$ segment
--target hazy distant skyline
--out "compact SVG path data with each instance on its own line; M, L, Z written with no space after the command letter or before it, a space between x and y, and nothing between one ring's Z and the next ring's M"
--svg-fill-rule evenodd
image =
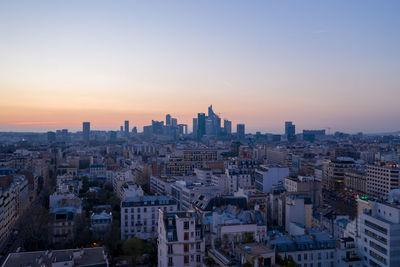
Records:
M43 131L67 128L74 130L81 129L83 121L90 121L92 129L118 129L125 119L140 128L154 120L164 120L167 112L190 126L198 112L206 112L210 103L221 117L231 120L235 132L237 123L245 123L247 132L256 131L282 133L284 121L294 121L297 131L304 129L325 129L329 127L334 131L355 132L387 132L400 130L400 30L399 1L162 1L0 1L0 131Z

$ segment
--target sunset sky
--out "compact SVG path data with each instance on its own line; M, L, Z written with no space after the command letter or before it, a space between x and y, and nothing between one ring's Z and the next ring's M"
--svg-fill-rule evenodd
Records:
M296 124L297 130L327 128L348 132L379 132L400 130L400 1L142 1L14 1L0 1L0 131L44 131L65 128L80 130L84 121L90 121L92 129L117 129L126 120L139 127L150 124L152 119L164 120L166 112L178 118L178 123L186 123L192 126L192 119L199 112L206 112L210 103L221 117L232 120L235 132L237 123L246 123L246 131L283 132L284 120L291 120Z

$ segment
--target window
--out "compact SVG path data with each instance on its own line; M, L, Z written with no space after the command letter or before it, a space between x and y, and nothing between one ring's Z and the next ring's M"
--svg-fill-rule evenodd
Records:
M168 254L173 254L173 245L168 245Z
M304 254L304 260L307 260L308 256L308 254Z
M168 259L168 266L173 266L173 259L174 258L170 257Z
M196 258L196 262L200 262L201 260L200 255L197 255Z
M139 212L141 211L140 208L137 208L137 212L141 213Z
M184 240L189 240L189 232L184 232Z
M193 262L194 260L194 255L191 255L191 260L189 261Z
M196 244L196 249L199 250L201 249L201 243L199 242L197 243Z
M298 254L298 261L301 261L301 254Z
M189 252L189 245L188 244L184 244L184 252Z
M191 243L191 249L194 249L194 243Z
M184 225L184 230L188 230L189 228L189 222L186 222L185 220Z
M194 235L194 232L191 232L191 236L193 239Z
M189 256L187 255L185 256L184 257L184 264L188 264L189 262Z
M147 208L146 207L142 210L145 212L147 212Z

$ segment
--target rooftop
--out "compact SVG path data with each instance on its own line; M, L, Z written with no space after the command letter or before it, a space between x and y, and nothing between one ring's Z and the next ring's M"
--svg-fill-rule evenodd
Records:
M107 259L104 253L104 247L99 247L97 248L71 249L64 250L44 251L27 252L13 253L9 254L2 266L3 267L28 266L35 267L52 266L52 263L57 262L73 261L75 266L93 266L100 267L108 265Z

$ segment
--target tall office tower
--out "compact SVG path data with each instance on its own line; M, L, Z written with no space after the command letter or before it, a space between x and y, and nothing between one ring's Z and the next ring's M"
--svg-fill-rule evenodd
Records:
M287 121L286 123L285 121L285 135L287 136L287 140L291 142L296 140L295 131L295 125L291 122Z
M166 116L166 126L170 126L171 124L171 116L172 115L168 114Z
M193 118L193 129L192 127L193 134L194 139L197 135L198 127L198 120L197 118Z
M123 131L123 126L120 126L120 133L122 137L123 135L124 129Z
M137 128L135 125L132 130L132 134L137 134Z
M237 124L237 138L240 140L244 140L245 138L245 124Z
M206 129L206 135L209 136L215 135L214 127L213 122L213 120L209 118L207 118L205 123Z
M224 122L224 128L226 135L229 135L227 136L231 135L232 131L232 122L230 121L225 119Z
M177 119L175 118L171 118L171 124L173 127L177 127Z
M124 124L125 126L125 130L124 128L125 132L125 136L128 137L129 135L130 130L129 129L129 122L127 119Z
M83 122L83 141L85 142L89 142L90 138L90 122Z
M216 115L213 111L212 105L211 104L208 108L208 117L211 117L209 118L216 116Z
M199 140L205 135L206 129L206 118L205 113L198 113L197 126L197 139Z
M215 134L218 136L222 135L221 134L221 119L217 116L215 116L214 121Z

